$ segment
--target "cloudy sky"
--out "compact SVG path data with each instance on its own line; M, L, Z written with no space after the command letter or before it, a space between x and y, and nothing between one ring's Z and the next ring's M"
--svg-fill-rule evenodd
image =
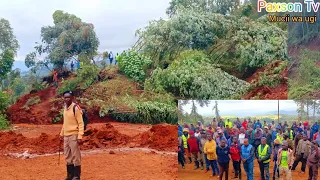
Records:
M99 51L110 50L114 52L122 52L122 50L129 48L135 41L135 31L146 26L150 20L158 19L161 17L166 18L165 10L169 5L170 0L86 0L56 0L52 1L34 0L0 0L0 17L9 20L20 45L16 60L23 61L26 54L34 50L35 42L40 40L40 31L42 26L53 25L52 13L56 10L62 10L71 14L74 14L85 22L92 23L94 24L97 35L100 41Z
M242 115L244 116L253 115L269 115L263 113L276 112L278 111L278 101L276 100L218 100L218 104L219 114L223 116L237 116L241 117ZM279 104L280 111L296 111L297 107L297 105L291 100L282 100ZM200 107L197 103L198 113L201 115L206 116L210 116L215 114L212 110L214 105L215 105L215 101L210 101L210 103L208 106ZM184 106L183 105L183 110L186 112L190 113L192 104L190 103Z

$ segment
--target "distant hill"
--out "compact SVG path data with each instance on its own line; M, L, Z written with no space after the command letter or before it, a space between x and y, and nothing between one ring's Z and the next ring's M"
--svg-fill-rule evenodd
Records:
M295 111L292 111L280 110L280 114L287 115L297 115L299 114ZM266 114L278 114L278 111L271 111Z
M21 71L22 72L30 71L28 70L30 69L25 66L25 62L23 61L14 61L12 69L14 69L12 70L19 68Z

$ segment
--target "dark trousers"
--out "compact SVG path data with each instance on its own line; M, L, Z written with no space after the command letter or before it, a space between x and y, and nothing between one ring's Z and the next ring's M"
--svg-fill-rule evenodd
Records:
M113 58L108 59L110 60L110 66L112 64L113 60Z
M178 152L178 161L182 166L183 168L184 166L184 161L182 152Z
M269 172L269 163L265 163L261 162L259 163L260 175L262 180L269 180L269 175L270 177Z
M218 161L220 171L219 180L222 180L224 172L225 172L225 180L228 180L228 174L229 166L229 162L225 163L219 163Z
M308 180L317 180L318 178L318 168L317 164L311 164L313 165L309 164L311 165L308 164L309 171L309 175Z
M274 161L274 165L273 174L273 178L274 180L276 176L276 172L277 172L277 176L279 179L280 175L279 169L276 163L276 161Z
M209 160L210 165L212 169L212 173L213 175L218 174L219 174L219 169L217 163L217 161L215 160Z
M297 166L300 161L302 162L301 171L305 172L307 160L307 158L303 158L304 154L303 152L302 154L297 156L295 160L293 165L292 170L295 170Z
M241 165L241 160L237 161L233 161L233 165L235 172L235 177L237 177L241 174L241 170L240 163Z

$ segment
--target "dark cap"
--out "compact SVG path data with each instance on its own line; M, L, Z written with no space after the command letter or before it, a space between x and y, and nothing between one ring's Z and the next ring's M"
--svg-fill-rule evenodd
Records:
M63 97L65 94L69 94L73 96L73 92L71 91L66 91L64 92L63 93Z

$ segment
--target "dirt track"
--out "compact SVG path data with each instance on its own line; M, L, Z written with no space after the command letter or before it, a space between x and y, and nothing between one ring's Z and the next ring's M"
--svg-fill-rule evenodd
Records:
M181 180L206 180L206 179L210 180L215 179L219 179L218 176L211 177L211 170L206 173L205 174L205 170L197 169L199 170L194 170L194 164L186 164L186 168L182 169L180 164L179 163L178 174L178 179ZM307 180L308 178L308 168L306 168L306 172L307 173L303 174L300 173L301 164L300 162L295 171L292 171L292 179L295 180ZM254 166L254 179L260 179L260 173L258 164L256 160L255 159ZM227 179L231 179L234 177L234 173L232 173L233 165L232 167L232 163L230 160L229 169L229 178ZM246 180L247 176L246 178L245 172L243 168L243 166L241 163L242 179ZM270 179L272 179L273 175L272 176L273 170L273 162L271 162L270 165Z
M129 141L121 144L117 146L118 136L111 140L99 139L99 141L106 146L103 149L97 148L90 149L90 139L86 148L82 151L83 155L82 159L83 167L82 179L111 180L128 180L143 179L148 180L153 179L172 180L177 179L177 156L169 139L161 131L169 131L165 128L173 129L176 135L176 126L160 125L154 126L137 124L119 123L109 123L107 128L122 138L127 137ZM55 142L55 138L60 132L61 125L36 125L20 124L15 126L15 131L2 133L3 136L13 138L13 140L0 137L0 169L1 179L6 180L18 179L21 180L28 180L32 179L37 180L47 179L50 180L63 179L65 175L65 165L63 154L60 160L60 164L58 167L58 158L56 145L49 146L45 143ZM25 159L19 158L15 158L12 153L22 153L25 149L38 154L55 153L48 156L43 156ZM105 131L106 127L106 123L90 124L92 129L96 129L96 134L91 135L90 138L94 138L97 136L107 136L103 133L109 134L109 131ZM159 143L161 135L163 142L168 142L158 146L155 145ZM115 154L109 154L111 148ZM132 146L130 140L135 141ZM44 145L43 149L38 149ZM14 137L18 135L18 139ZM22 140L27 143L20 142Z

